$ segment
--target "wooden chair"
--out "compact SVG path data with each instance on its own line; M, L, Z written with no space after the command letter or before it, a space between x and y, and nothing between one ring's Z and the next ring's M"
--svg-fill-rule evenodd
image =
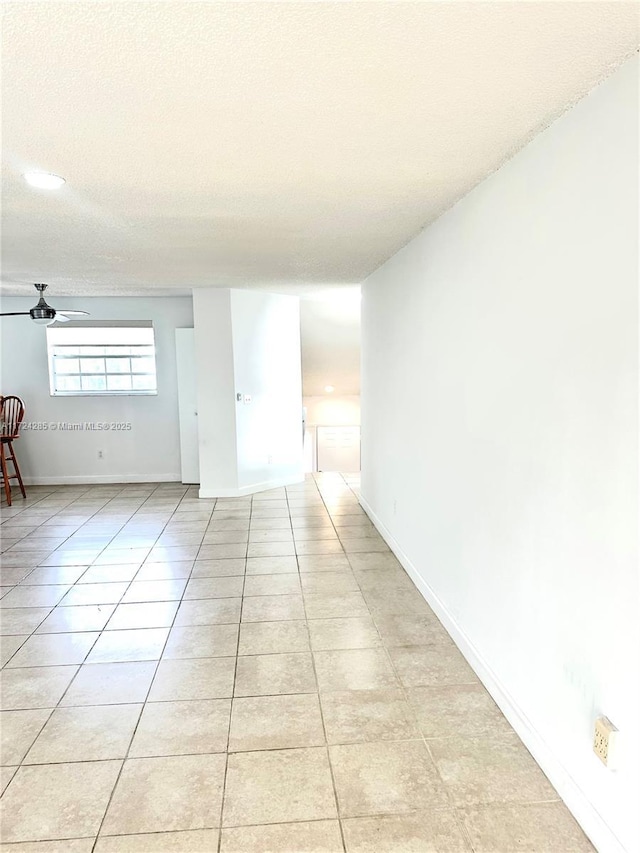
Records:
M13 441L19 437L19 429L24 416L24 402L17 396L0 397L0 464L8 506L12 504L10 480L17 478L23 498L26 498L26 493L13 447ZM13 462L14 475L8 474L7 461Z

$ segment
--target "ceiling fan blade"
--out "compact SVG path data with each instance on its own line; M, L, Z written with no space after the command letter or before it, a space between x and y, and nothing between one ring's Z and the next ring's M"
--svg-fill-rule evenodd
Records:
M89 312L76 310L60 310L56 309L56 314L62 314L71 316L71 315L75 316L84 315L89 315Z
M0 313L0 316L27 316L31 313L29 312L2 312L4 313Z
M56 312L55 321L63 323L70 322L70 318L59 312Z

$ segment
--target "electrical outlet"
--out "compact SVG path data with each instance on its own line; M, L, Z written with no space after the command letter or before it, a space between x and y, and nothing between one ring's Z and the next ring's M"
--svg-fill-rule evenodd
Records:
M598 717L595 723L595 727L593 748L595 753L605 766L611 769L615 769L616 763L616 758L618 730L606 716Z
M98 457L99 459L103 459L104 458L104 454L103 450L98 450Z

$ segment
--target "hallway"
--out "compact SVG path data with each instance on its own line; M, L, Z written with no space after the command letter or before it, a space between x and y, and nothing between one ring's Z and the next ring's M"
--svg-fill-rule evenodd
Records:
M28 499L3 508L2 627L2 851L56 853L161 853L166 850L187 853L464 853L585 853L593 848L358 504L358 476L326 474L308 478L304 484L236 499L197 500L197 488L171 484L29 487ZM51 839L48 845L20 844Z

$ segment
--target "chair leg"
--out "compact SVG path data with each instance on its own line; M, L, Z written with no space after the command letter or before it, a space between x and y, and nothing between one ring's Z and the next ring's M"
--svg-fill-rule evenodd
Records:
M15 471L23 498L26 498L26 493L20 471L19 467L13 446L12 441L9 441L8 443Z
M0 464L4 485L5 492L8 506L11 506L11 491L5 455L5 445L3 441L0 445Z

